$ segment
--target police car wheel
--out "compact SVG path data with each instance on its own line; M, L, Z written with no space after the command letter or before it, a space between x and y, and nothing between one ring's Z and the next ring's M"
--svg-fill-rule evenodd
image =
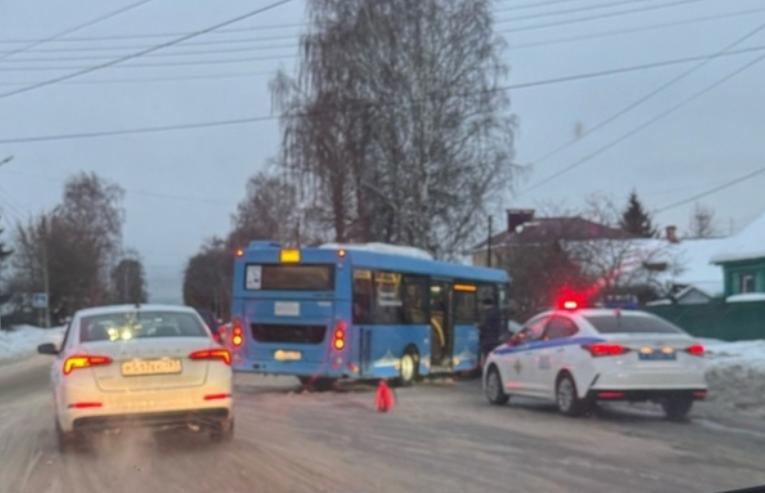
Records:
M569 374L563 374L558 379L556 387L556 401L558 409L562 414L573 417L582 415L586 410L586 400L579 398L577 392L575 383Z
M492 366L487 375L485 385L485 394L489 402L494 405L503 405L507 403L509 399L509 395L504 392L502 381L498 371L496 367Z

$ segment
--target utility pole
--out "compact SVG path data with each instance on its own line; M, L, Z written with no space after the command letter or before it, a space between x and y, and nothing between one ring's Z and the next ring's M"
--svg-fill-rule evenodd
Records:
M493 217L491 214L488 219L488 228L487 251L487 266L492 268L492 251L493 221Z
M14 159L14 155L10 155L0 161L0 166L6 164ZM0 305L0 331L2 331L2 305Z
M42 229L43 235L42 242L42 262L44 291L46 292L47 302L45 308L45 327L50 328L50 288L49 281L48 258L47 245L48 241L47 222L47 217L43 214L42 221Z

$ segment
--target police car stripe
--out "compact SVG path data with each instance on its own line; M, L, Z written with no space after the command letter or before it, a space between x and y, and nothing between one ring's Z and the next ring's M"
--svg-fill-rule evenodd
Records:
M543 349L573 345L577 345L592 344L606 341L604 339L593 337L576 337L574 338L567 338L555 339L547 341L535 341L517 346L512 346L505 344L497 348L493 352L493 354L501 355Z

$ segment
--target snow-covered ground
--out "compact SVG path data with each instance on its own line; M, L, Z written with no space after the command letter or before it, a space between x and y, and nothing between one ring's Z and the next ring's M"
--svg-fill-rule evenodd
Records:
M706 375L710 390L708 401L722 407L760 417L765 417L765 340L744 341L731 343L710 339L703 341L707 351L706 356L707 366Z
M0 364L25 358L34 354L39 344L50 342L59 343L63 337L64 328L62 327L47 329L24 325L15 327L12 331L4 330L0 331Z

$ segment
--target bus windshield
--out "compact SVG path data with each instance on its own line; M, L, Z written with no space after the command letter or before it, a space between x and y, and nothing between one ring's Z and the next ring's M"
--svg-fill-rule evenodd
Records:
M260 265L252 264L246 266L246 290L280 290L303 291L329 291L334 289L334 270L332 265L319 265L265 264Z

